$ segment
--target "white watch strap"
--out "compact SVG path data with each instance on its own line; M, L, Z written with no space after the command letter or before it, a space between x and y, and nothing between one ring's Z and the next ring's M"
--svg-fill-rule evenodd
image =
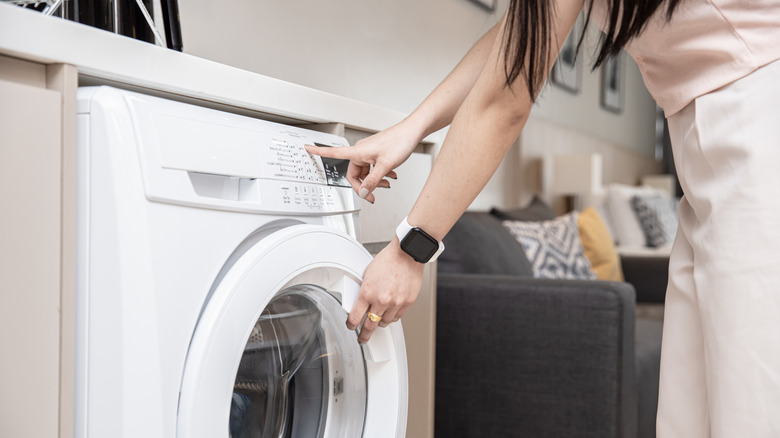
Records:
M396 229L396 234L400 243L413 228L408 222L408 217L405 217ZM445 246L440 240L438 243L439 247L432 257L428 261L428 263L435 261L444 250Z

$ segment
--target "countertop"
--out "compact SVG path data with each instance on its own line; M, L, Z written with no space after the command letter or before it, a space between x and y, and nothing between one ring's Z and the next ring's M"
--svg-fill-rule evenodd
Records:
M56 17L48 17L36 12L7 4L0 4L0 54L43 63L64 63L76 66L81 77L99 81L113 81L129 85L274 115L309 123L342 123L351 128L369 131L379 131L400 121L405 115L399 112L225 65Z

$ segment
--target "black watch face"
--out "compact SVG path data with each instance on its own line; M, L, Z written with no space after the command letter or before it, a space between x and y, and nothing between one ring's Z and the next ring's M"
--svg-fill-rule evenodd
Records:
M421 263L426 263L435 254L439 247L438 242L419 228L413 228L406 236L401 243L401 248L414 259Z

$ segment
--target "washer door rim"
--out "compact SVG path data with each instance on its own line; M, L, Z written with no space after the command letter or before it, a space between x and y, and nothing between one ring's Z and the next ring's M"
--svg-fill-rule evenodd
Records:
M255 244L236 260L217 286L195 329L185 363L180 393L176 436L183 438L227 437L232 386L249 333L259 315L275 295L290 285L308 283L329 290L333 288L341 289L342 307L348 312L356 299L363 271L371 260L370 254L356 241L349 236L334 229L315 225L295 225L274 232ZM400 324L392 324L389 328L377 330L371 342L364 347L368 387L364 429L365 436L403 436L405 432L407 397L407 375L405 349ZM268 293L257 293L258 289Z

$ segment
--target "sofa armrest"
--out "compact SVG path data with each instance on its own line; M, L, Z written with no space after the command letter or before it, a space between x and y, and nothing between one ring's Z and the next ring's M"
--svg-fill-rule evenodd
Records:
M502 276L447 274L438 276L437 297L436 402L435 425L436 435L445 437L522 436L633 437L636 433L634 322L634 291L630 284L598 281L542 280Z
M629 256L625 255L621 257L621 263L625 281L633 285L636 292L637 302L652 303L664 303L668 280L669 260L669 256Z

